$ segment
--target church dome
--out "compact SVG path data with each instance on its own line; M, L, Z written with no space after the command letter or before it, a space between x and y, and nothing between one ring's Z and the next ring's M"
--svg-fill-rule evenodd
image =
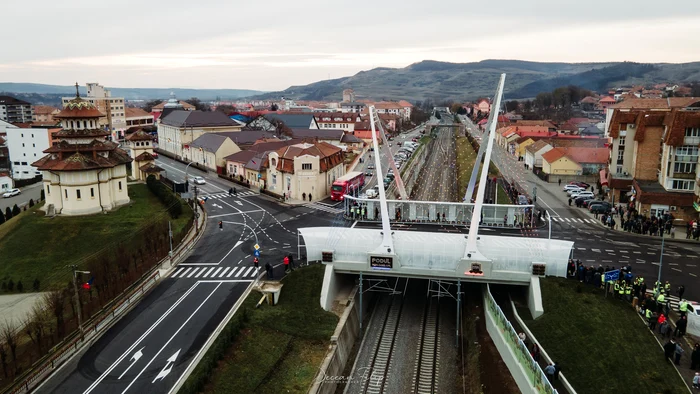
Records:
M98 118L106 116L101 112L90 102L80 98L77 83L76 84L76 97L72 100L65 104L64 109L54 116L54 118L62 119L69 118Z

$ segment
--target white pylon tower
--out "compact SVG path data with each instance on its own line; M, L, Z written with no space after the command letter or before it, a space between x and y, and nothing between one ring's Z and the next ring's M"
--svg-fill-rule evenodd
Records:
M375 135L375 128L378 128L382 137L384 144L388 151L389 166L393 169L397 189L399 192L400 198L405 201L408 200L408 196L405 190L405 187L400 175L399 171L389 149L389 141L388 141L380 119L374 106L369 106L371 130L374 137ZM384 174L380 173L380 167L377 167L378 183L382 182ZM375 145L375 156L379 157L379 149Z

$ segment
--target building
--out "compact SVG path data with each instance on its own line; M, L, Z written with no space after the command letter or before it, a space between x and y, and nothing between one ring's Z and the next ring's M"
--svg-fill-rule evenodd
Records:
M291 132L293 138L298 139L310 140L314 140L327 143L336 146L341 147L341 140L345 134L342 130L323 130L301 129L292 129Z
M350 132L354 131L355 122L361 122L360 114L332 112L334 113L317 113L315 116L318 128L322 130L327 129L338 129Z
M158 144L159 149L184 160L190 160L184 151L184 147L204 134L211 133L230 132L240 131L241 127L239 123L231 119L223 113L218 111L209 112L180 110L174 110L166 115L162 116L158 125Z
M238 152L241 150L228 136L214 133L204 133L192 142L185 146L184 153L188 160L201 165L220 174L224 174L226 166L226 157Z
M28 102L9 96L0 96L0 120L6 121L10 123L28 123L33 121L34 115L32 105Z
M33 106L34 115L33 122L48 123L55 122L54 115L58 114L61 111L57 108L50 106L39 105L37 106Z
M133 127L141 127L150 126L154 125L154 115L150 114L139 108L135 108L127 107L125 110L125 118L127 129Z
M173 104L170 100L174 100L175 104L181 109L187 111L193 111L197 108L195 106L190 104L185 101L180 100L180 101L176 100L174 93L171 93L171 99L167 101L164 101L152 107L151 112L157 113L161 112L165 109L167 104Z
M45 150L46 155L30 165L43 172L43 184L46 200L47 214L78 215L92 214L110 210L130 202L127 189L127 166L132 160L126 152L118 148L116 143L104 140L110 134L101 127L101 119L105 116L89 101L81 98L78 91L75 98L66 103L63 110L54 116L61 121L62 130L56 133L59 142Z
M313 113L269 113L262 116L273 125L273 131L276 124L282 123L288 129L300 128L313 129L319 129L319 126ZM264 129L269 131L271 129Z
M301 200L305 196L313 201L321 200L329 195L332 183L339 177L345 175L344 157L341 148L324 142L316 142L314 143L302 143L288 146L272 152L268 156L267 184L269 190L292 199Z
M302 143L302 140L286 140L262 139L247 149L225 157L227 174L237 178L241 181L247 181L252 185L257 187L266 188L268 157L270 153L287 146Z
M229 138L242 150L246 150L261 140L273 141L271 140L280 141L273 132L269 132L260 130L242 130L239 132L217 132L216 134L227 136Z
M402 117L406 120L410 120L413 109L413 105L409 102L405 100L401 100L397 103L402 107L403 114Z
M344 89L342 93L342 102L346 102L344 103L351 102L355 102L355 94L353 89Z
M129 155L133 160L130 170L132 178L142 181L146 181L147 177L151 174L160 179L160 172L164 170L155 164L155 158L153 155L153 136L139 129L130 134L125 137L124 145Z
M62 129L56 128L32 127L30 123L17 123L14 128L7 128L7 133L6 138L12 177L16 180L23 179L31 179L41 175L41 172L31 164L45 155L42 153L48 148L54 144L54 136Z
M491 105L490 101L487 99L480 99L474 104L473 109L474 113L476 113L481 112L482 114L489 113L490 113Z
M592 175L597 174L607 165L608 159L608 152L607 148L554 148L542 154L542 170L545 174L552 175Z
M528 169L542 168L542 155L554 148L545 140L538 140L529 145L525 149L524 161Z
M353 113L360 113L364 110L365 110L367 106L365 103L361 102L352 101L350 102L341 102L340 105L341 112L348 113L348 112Z
M14 188L14 183L13 179L9 176L9 173L4 172L0 172L0 193L3 193L9 191L9 190ZM1 211L0 214L2 214Z
M124 138L124 133L127 128L125 113L125 101L123 97L112 97L110 91L97 83L86 83L87 95L83 100L91 103L105 116L100 119L99 127L104 129L110 131L110 138L116 141ZM74 97L62 97L63 108L65 108L66 104L74 99Z
M10 168L9 161L9 154L6 141L6 135L2 136L0 136L0 169L8 169Z
M378 114L393 114L399 116L403 118L404 114L403 107L399 104L395 102L377 102L373 104L375 109Z

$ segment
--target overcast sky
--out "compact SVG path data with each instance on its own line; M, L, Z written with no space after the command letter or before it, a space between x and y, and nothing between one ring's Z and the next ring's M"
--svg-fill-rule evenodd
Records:
M471 2L446 0L435 2L409 0L362 2L298 0L294 1L260 0L249 1L171 0L162 2L73 0L58 2L54 0L2 1L0 7L4 32L0 54L0 82L28 82L67 85L75 83L96 82L112 87L242 88L264 90L279 90L324 79L346 76L376 67L402 67L426 59L455 62L469 62L487 59L516 59L536 61L588 62L596 61L679 62L700 61L700 0L598 0L576 1L548 0L510 0Z

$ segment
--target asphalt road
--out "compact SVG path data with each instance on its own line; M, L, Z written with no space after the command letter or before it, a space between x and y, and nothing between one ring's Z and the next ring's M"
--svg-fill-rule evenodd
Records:
M297 228L309 226L331 226L338 223L332 215L309 206L288 207L252 192L241 190L238 196L229 197L226 192L232 186L225 181L206 174L207 184L200 186L203 194L211 196L205 204L210 220L204 234L190 255L135 308L86 351L75 357L38 389L38 393L122 393L131 392L168 393L215 328L258 274L252 263L255 243L261 247L260 269L268 262L276 266L275 277L281 277L283 269L281 265L284 256L297 251ZM173 178L183 174L184 164L162 158L158 164L167 169ZM223 221L223 228L219 228L218 221Z
M34 199L34 203L39 201L43 183L39 182L25 187L19 188L21 192L20 195L8 198L0 198L0 208L4 214L7 207L10 207L11 210L15 204L21 208L26 205L28 205L30 199Z

